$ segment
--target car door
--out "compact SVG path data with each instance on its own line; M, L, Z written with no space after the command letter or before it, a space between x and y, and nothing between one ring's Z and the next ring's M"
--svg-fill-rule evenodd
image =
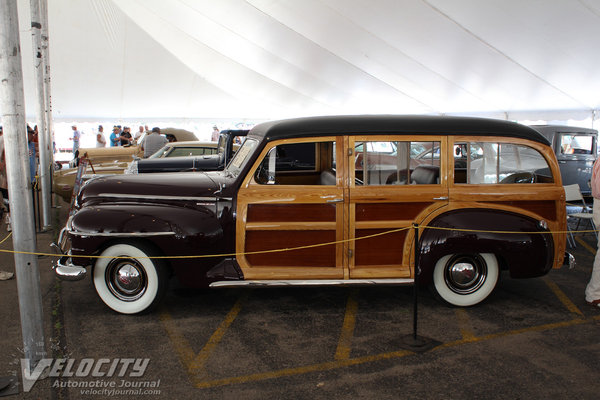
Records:
M349 277L355 279L412 278L414 230L409 228L427 221L436 211L448 205L447 158L447 138L440 136L412 136L390 135L374 136L350 136L348 147L349 184L348 199L349 228L348 235Z
M344 256L344 238L347 233L345 215L347 205L344 201L345 167L335 160L344 163L346 159L343 155L343 136L331 137L288 139L271 142L263 150L239 189L237 198L236 241L237 259L246 280L296 280L319 279L342 279L347 268L347 260Z

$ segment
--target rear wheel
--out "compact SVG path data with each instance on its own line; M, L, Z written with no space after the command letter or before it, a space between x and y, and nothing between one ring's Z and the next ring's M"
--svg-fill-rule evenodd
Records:
M479 303L489 296L495 287L499 276L499 271L497 259L493 254L489 253L475 254L453 254L442 257L436 264L433 274L433 287L435 291L444 301L456 306L471 306Z
M158 260L149 258L151 252L141 246L130 244L115 244L104 250L94 266L93 280L97 293L105 304L117 312L125 314L136 314L149 311L156 307L166 292L168 276L165 266Z

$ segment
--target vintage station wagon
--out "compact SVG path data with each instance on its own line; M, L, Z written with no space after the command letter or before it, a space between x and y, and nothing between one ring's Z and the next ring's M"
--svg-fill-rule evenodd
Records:
M64 254L54 267L58 276L71 281L85 277L88 267L98 294L111 309L128 314L144 312L156 306L166 290L169 277L174 274L186 285L215 287L249 285L413 284L415 276L415 253L418 257L419 284L430 285L441 299L456 306L471 306L484 300L495 288L501 270L508 270L512 278L538 277L562 265L565 259L566 227L565 197L556 157L547 140L533 129L514 123L490 119L408 116L343 116L305 118L262 123L251 130L242 146L224 171L109 176L92 179L81 188L73 212L58 242ZM419 239L415 252L415 232Z

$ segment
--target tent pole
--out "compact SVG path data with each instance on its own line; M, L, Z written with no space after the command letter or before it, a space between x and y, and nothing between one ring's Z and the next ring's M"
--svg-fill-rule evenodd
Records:
M44 88L44 68L45 64L43 58L41 30L42 28L42 20L39 0L30 0L31 20L34 70L36 82L37 100L37 111L39 154L39 174L41 185L42 224L42 230L48 230L51 226L51 192L49 175L50 171L50 164L48 155L48 139L46 117L45 112L46 108L45 101L46 98Z
M30 178L26 131L23 80L20 46L17 4L15 0L0 0L0 106L3 124L8 187L13 230L12 234L21 324L24 347L24 362L22 362L22 373L30 373L36 365L45 355L45 348L40 281L37 258L34 254L36 250L36 241Z
M50 171L53 171L54 155L54 131L52 114L51 93L50 55L49 47L48 10L48 4L47 0L40 0L42 25L42 46L44 66L44 84L45 104L46 108L45 112L47 124L47 130L46 134L48 147L47 149L48 155L48 159L51 165Z

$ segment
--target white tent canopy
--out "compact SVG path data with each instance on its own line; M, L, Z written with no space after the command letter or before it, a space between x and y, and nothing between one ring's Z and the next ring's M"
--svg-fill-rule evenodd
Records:
M55 119L71 120L95 118L167 118L178 119L215 118L244 118L267 119L302 115L392 113L481 115L518 120L589 120L600 108L600 0L168 0L48 0L52 78L53 112ZM35 112L28 0L19 0L22 47L28 115Z

